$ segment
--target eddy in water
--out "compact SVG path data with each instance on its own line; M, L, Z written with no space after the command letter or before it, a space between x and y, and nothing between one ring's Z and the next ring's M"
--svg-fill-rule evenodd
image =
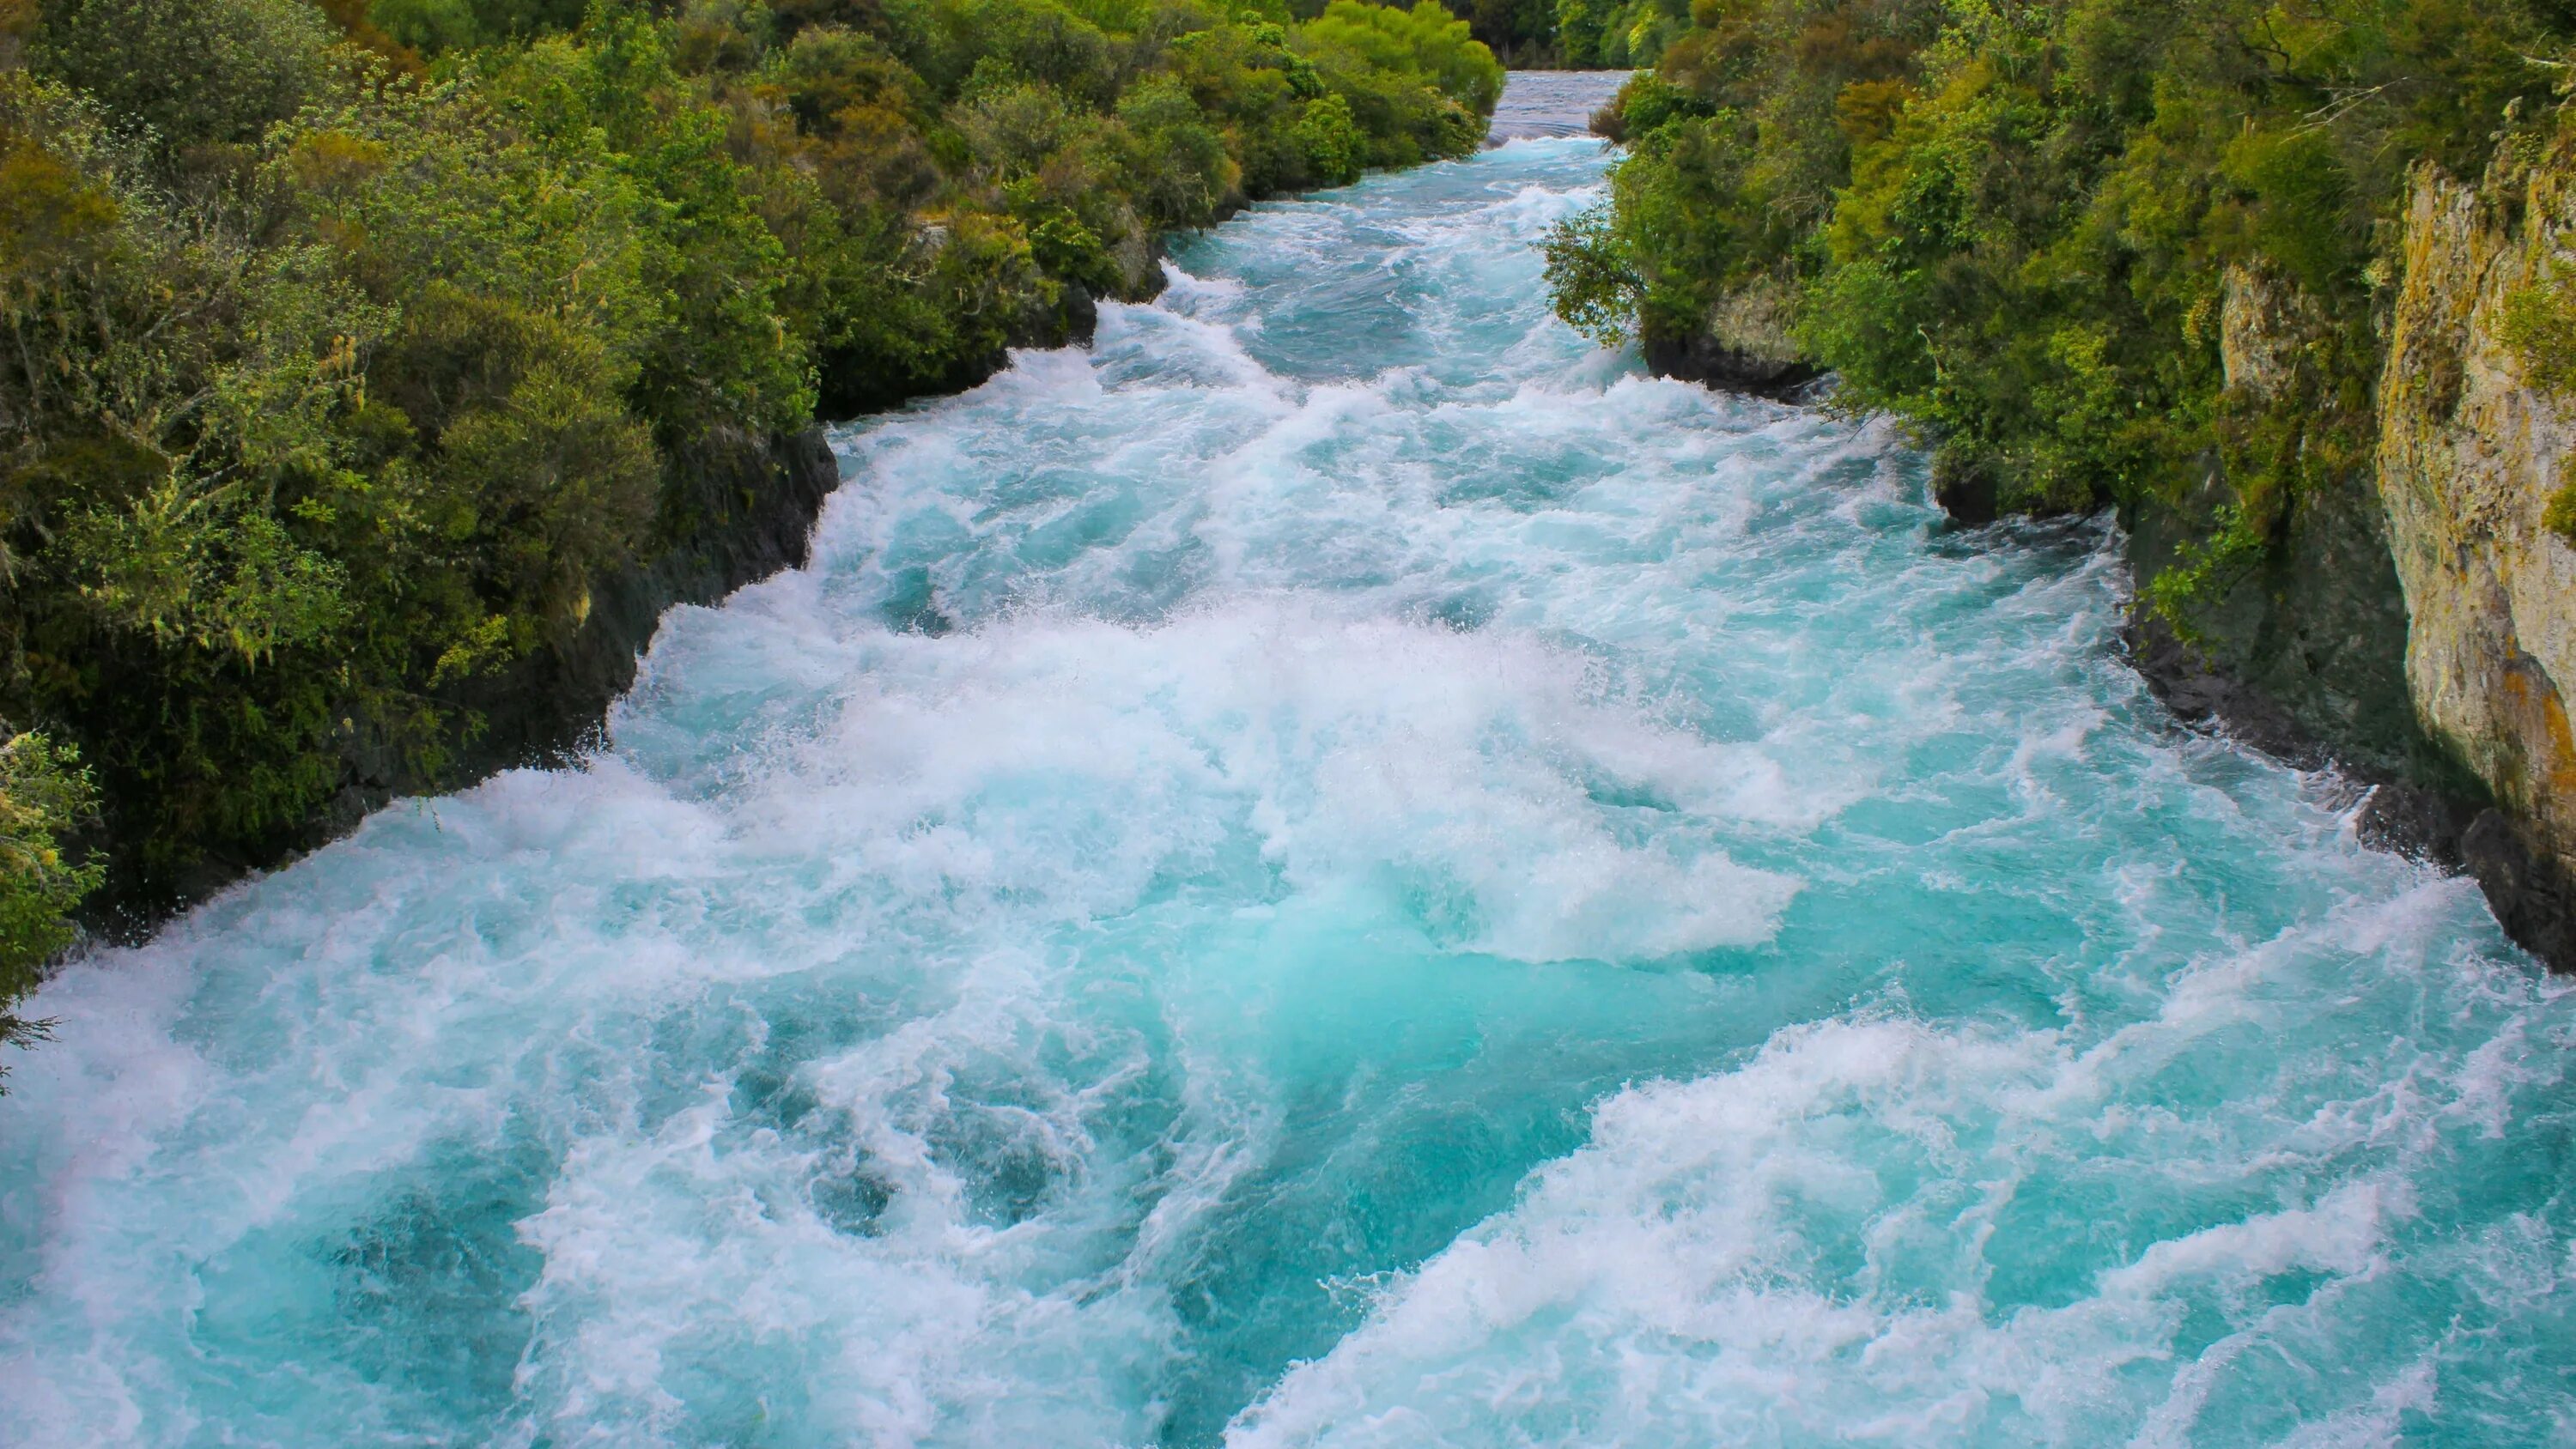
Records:
M2503 940L2470 885L2357 846L2328 785L2174 727L2112 651L2124 581L2094 528L1942 532L1916 456L1883 430L1644 377L1548 318L1535 241L1600 191L1597 142L1544 138L1241 217L1187 247L1161 303L1104 309L1094 349L1028 355L983 389L855 426L811 567L672 617L597 758L383 811L354 837L211 903L144 948L94 954L32 1003L63 1039L19 1066L0 1139L0 1440L54 1445L1431 1446L2532 1444L2576 1433L2576 1208L2567 1191L2576 1004Z

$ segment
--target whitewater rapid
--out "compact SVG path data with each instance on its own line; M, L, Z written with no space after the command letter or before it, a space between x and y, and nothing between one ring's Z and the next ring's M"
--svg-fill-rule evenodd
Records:
M1889 430L1647 378L1548 319L1534 242L1601 192L1597 143L1557 138L1249 212L1184 248L1157 304L1105 307L1092 349L1028 354L982 389L852 426L810 566L670 618L596 758L382 811L353 837L206 905L147 945L79 960L34 1001L61 1041L17 1059L0 1112L0 1439L12 1444L1033 1446L2504 1445L2576 1439L2576 1208L2568 1199L2575 1000L2502 939L2473 887L2354 843L2347 791L2174 726L2115 654L2125 582L2101 525L1942 530L1917 457Z

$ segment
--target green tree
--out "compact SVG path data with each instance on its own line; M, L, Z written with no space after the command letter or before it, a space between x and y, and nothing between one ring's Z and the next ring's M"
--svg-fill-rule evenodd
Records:
M206 146L246 146L257 141L263 130L324 93L331 83L333 31L319 11L298 0L45 0L37 43L38 63L115 114L149 128L160 145L173 151Z
M20 1017L13 1010L38 983L43 966L76 937L71 914L102 877L102 864L73 850L65 840L94 813L93 789L75 751L34 732L15 732L0 726L0 1047L31 1045L47 1036L50 1023Z

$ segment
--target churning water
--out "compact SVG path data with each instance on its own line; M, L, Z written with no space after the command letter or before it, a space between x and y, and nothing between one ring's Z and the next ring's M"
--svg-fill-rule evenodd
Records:
M1163 302L1105 309L1094 349L1029 355L981 390L854 427L812 567L672 617L598 759L383 811L353 838L206 906L144 948L94 954L41 995L63 1040L22 1058L0 1115L0 1438L14 1444L1034 1446L2505 1445L2576 1436L2576 1206L2569 1193L2576 1002L2503 941L2471 886L2358 847L2327 783L2174 728L2112 651L2123 580L2098 529L1939 530L1917 457L1886 431L1644 377L1548 320L1534 241L1600 189L1595 142L1538 140L1244 216L1188 247Z
M1631 74L1626 71L1565 71L1525 70L1512 72L1488 126L1488 145L1496 145L1517 139L1582 136L1588 133L1591 114L1603 106Z

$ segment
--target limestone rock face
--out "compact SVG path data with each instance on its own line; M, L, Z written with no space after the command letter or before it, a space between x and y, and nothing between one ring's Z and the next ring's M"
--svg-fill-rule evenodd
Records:
M2186 720L2215 720L2237 739L2303 766L2337 760L2359 781L2447 792L2470 785L2417 721L2404 675L2405 607L2369 466L2355 466L2311 479L2299 489L2268 555L2243 578L2192 609L2198 637L2187 647L2150 610L2140 609L2129 632L2130 655L2157 693ZM2317 353L2330 346L2336 322L2311 294L2261 269L2237 265L2225 276L2218 339L2230 397L2250 411L2274 412L2310 407ZM2192 487L2162 498L2135 500L2122 512L2132 576L2144 582L2188 561L2186 550L2219 531L2219 509L2240 499L2213 455ZM2455 861L2457 828L2402 842L2411 852Z
M2267 399L2286 390L2312 340L2329 329L2331 322L2308 293L2253 267L2232 264L2225 273L2220 314L2221 361L2226 385Z
M2467 851L2508 929L2560 965L2576 958L2576 738L2571 738L2565 693L2576 686L2576 550L2541 525L2546 501L2576 466L2576 399L2558 399L2527 385L2499 335L2507 299L2576 246L2576 156L2559 154L2517 177L2501 171L2475 189L2428 171L2417 178L2404 233L2404 273L2381 384L2378 488L2409 617L2405 672L2421 721L2492 791L2506 817L2472 830Z

